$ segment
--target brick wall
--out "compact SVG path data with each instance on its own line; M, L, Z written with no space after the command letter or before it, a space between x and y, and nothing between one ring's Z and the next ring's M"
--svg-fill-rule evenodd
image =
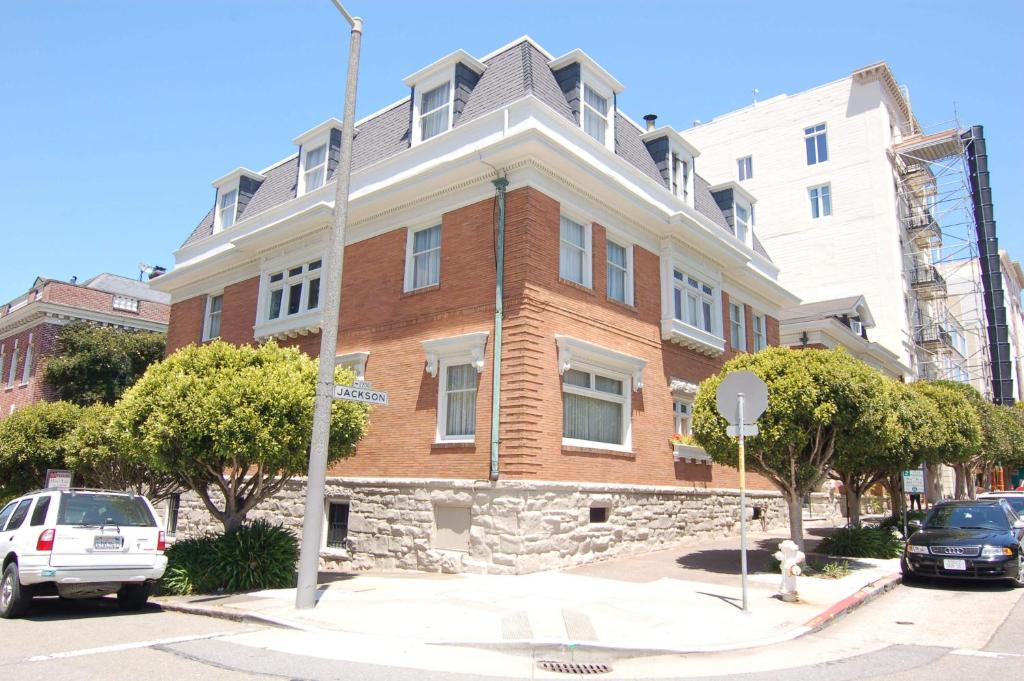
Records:
M669 440L673 432L671 378L698 383L716 371L729 356L710 358L660 340L660 270L658 254L633 246L635 303L630 307L606 298L606 230L599 224L592 224L593 289L559 279L559 203L533 188L521 188L507 194L505 309L501 423L501 474L503 478L604 483L735 487L736 471L715 465L674 463ZM347 246L337 353L369 351L365 378L390 394L391 406L374 409L369 430L354 456L333 466L330 473L341 476L484 478L488 477L493 340L494 252L494 201L487 200L449 212L442 217L440 285L411 293L403 293L406 230L397 230ZM644 389L631 393L632 452L626 453L562 447L562 396L554 334L563 334L647 360ZM488 332L484 371L479 374L475 444L435 444L439 381L424 370L425 356L421 341L481 331ZM253 279L225 288L221 336L234 343L251 342L259 280ZM168 350L200 340L206 298L202 295L172 306ZM315 356L320 348L318 333L285 341ZM778 324L768 319L768 341L777 342ZM728 296L723 296L723 328L728 329ZM767 489L767 482L751 475L750 485ZM748 347L752 347L751 324L747 321Z
M125 318L127 324L130 320L139 319L152 322L168 323L169 305L143 300L138 300L138 313L113 309L113 293L57 281L47 281L38 299L47 302L67 305L86 310L99 312Z
M46 358L52 355L55 349L57 336L61 327L55 324L43 322L0 340L3 353L3 370L0 376L0 419L10 415L12 406L16 409L53 397L52 392L43 384L43 370ZM9 388L8 383L15 344L17 343L18 353L13 386ZM23 381L25 365L30 336L33 349L29 371L28 381Z

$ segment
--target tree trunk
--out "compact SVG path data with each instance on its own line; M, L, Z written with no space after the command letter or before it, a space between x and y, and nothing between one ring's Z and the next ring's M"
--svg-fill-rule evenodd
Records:
M942 485L941 470L941 466L936 464L930 464L926 466L926 494L927 500L934 504L944 498L945 492Z
M239 528L245 522L246 513L225 513L222 522L224 526L225 533L229 533Z
M893 516L902 516L905 506L906 500L902 488L902 473L897 473L885 479L884 484L890 495L892 502L891 504Z
M802 552L804 549L803 522L802 515L803 507L801 494L793 493L787 491L783 493L788 506L790 530L790 537L798 546Z
M844 487L846 495L846 501L848 512L848 526L860 526L861 522L861 495L855 484L848 484L844 482Z
M964 468L964 464L954 464L953 468L955 476L955 497L958 501L966 498L966 490L967 486L965 478L966 474Z

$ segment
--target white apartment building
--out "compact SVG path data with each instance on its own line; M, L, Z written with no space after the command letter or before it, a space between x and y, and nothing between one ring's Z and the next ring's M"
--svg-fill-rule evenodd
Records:
M885 62L857 70L843 78L794 95L780 95L713 119L683 132L684 139L703 151L697 163L699 172L715 186L733 180L757 198L755 219L758 236L781 269L780 282L808 303L862 298L871 312L870 339L890 351L908 379L919 373L914 317L931 318L930 298L943 293L941 286L934 286L929 248L919 248L901 224L902 203L891 149L903 141L904 133L919 132L906 97Z

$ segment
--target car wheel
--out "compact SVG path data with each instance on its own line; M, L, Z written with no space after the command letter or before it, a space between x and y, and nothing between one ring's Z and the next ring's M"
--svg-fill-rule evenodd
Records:
M1016 577L1012 581L1013 586L1017 588L1024 588L1024 544L1018 547L1017 573Z
M902 584L913 584L922 582L922 578L914 573L912 571L904 557L901 561L901 566Z
M7 619L20 617L26 613L32 600L32 588L21 585L17 563L12 562L6 568L0 581L0 617Z
M138 611L146 604L149 598L151 590L150 584L146 583L140 584L124 584L117 593L117 600L119 609L123 611Z

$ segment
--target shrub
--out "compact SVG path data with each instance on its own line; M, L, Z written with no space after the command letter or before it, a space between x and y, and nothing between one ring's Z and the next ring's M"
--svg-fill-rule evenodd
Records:
M840 579L850 574L851 570L847 561L831 561L816 568L819 577L830 579Z
M890 529L875 527L846 527L838 530L831 536L821 541L818 547L818 552L826 555L835 556L873 558L885 559L899 557L902 552L902 542Z
M902 515L894 515L884 519L878 524L878 528L897 532L902 536L903 528L903 519ZM928 512L924 511L909 511L907 517L908 522L912 520L916 520L923 521Z
M298 557L298 540L288 529L259 520L244 525L231 532L178 541L167 550L168 566L161 583L163 590L173 595L186 595L217 591L228 592L293 587L295 582L295 568Z

